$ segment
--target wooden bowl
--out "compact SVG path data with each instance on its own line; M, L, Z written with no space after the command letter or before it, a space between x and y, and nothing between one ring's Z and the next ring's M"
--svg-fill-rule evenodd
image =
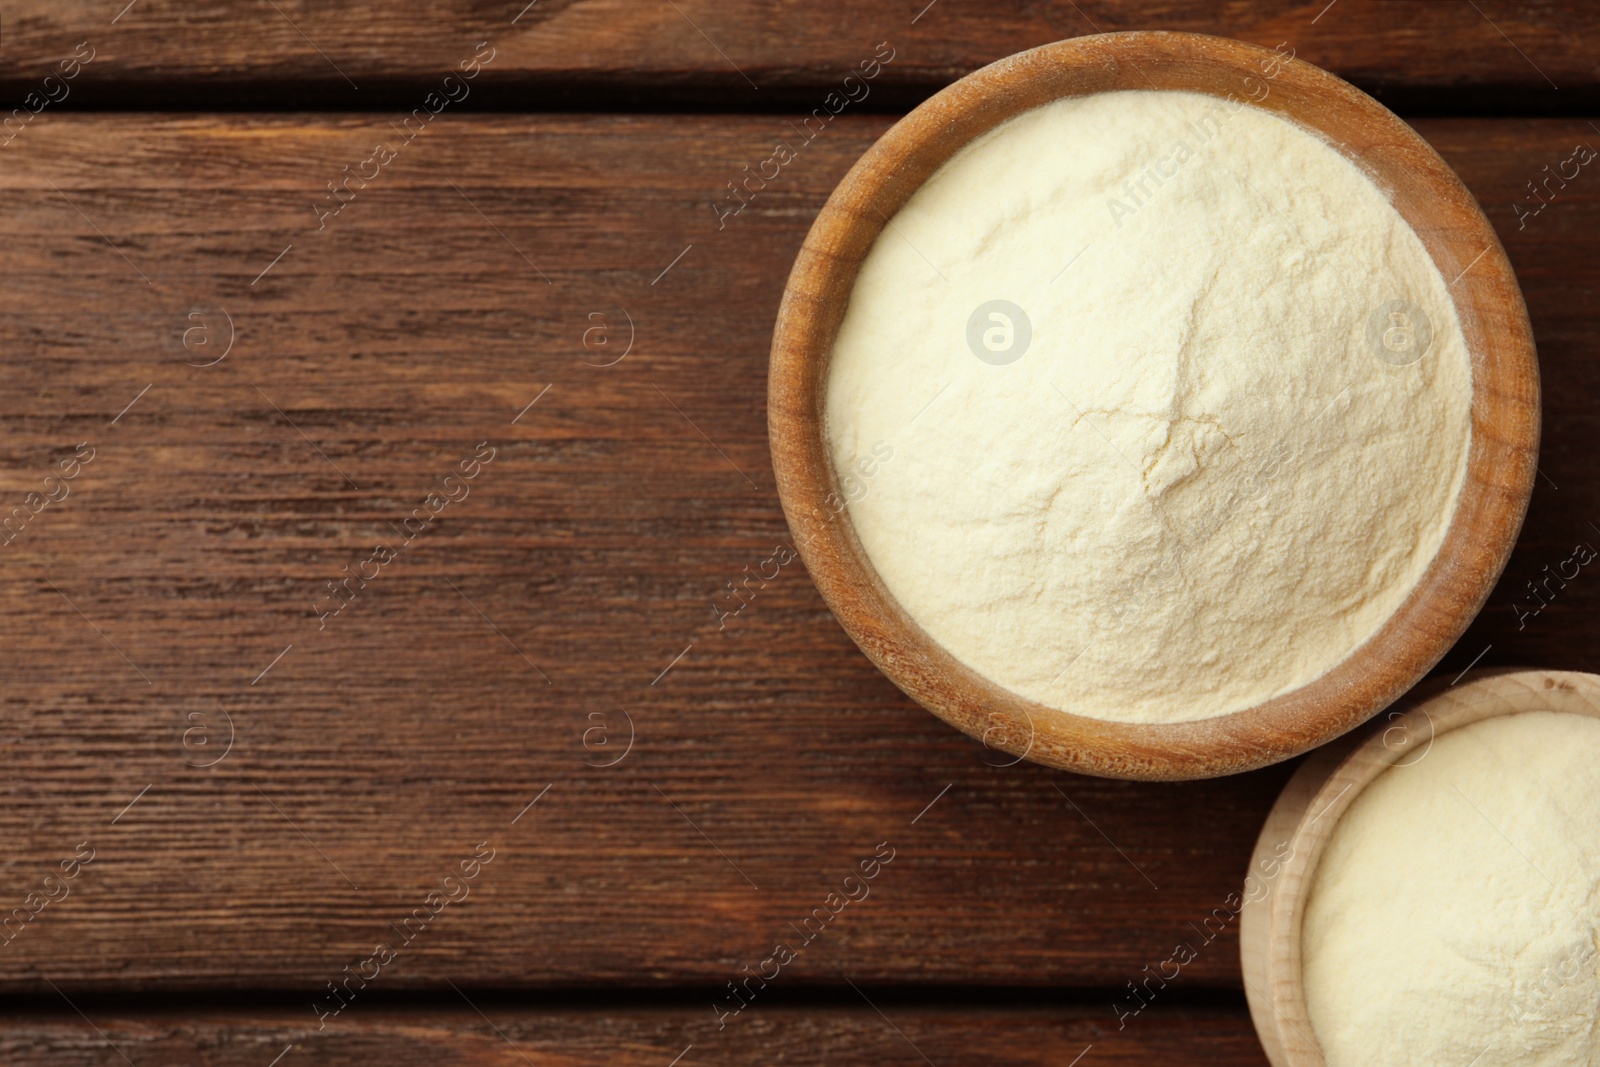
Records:
M1325 1061L1315 1039L1302 983L1301 938L1305 904L1321 856L1339 820L1366 786L1386 771L1421 762L1437 736L1491 717L1541 709L1600 717L1600 675L1538 670L1472 671L1459 685L1435 680L1421 687L1369 728L1316 753L1297 770L1271 810L1255 848L1242 898L1240 926L1242 967L1250 1009L1260 1039L1274 1067L1324 1067Z
M798 548L819 590L850 636L889 679L930 711L988 745L1059 768L1109 777L1148 779L1199 778L1243 771L1292 757L1352 729L1412 688L1458 638L1486 599L1513 546L1532 490L1540 422L1537 361L1523 300L1500 242L1472 196L1438 155L1405 123L1368 96L1322 70L1237 41L1184 33L1134 32L1085 37L1037 48L987 66L940 92L892 127L853 167L825 204L796 259L777 318L770 360L769 429L778 490ZM1380 184L1448 280L1470 355L1474 395L1468 468L1457 509L1436 559L1407 599L1375 636L1314 682L1256 706L1212 719L1156 725L1118 723L1057 711L1000 687L959 662L915 623L887 590L858 541L847 514L830 503L841 498L825 434L824 409L831 349L860 266L883 226L929 176L967 142L1021 112L1066 96L1152 87L1243 98L1276 69L1262 106L1320 132Z

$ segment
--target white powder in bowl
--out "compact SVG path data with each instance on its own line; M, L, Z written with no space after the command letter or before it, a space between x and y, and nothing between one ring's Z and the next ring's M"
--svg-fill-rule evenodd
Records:
M1304 988L1315 1033L1329 1067L1409 1067L1420 1064L1495 1067L1587 1067L1600 1063L1600 928L1600 719L1543 711L1496 717L1442 734L1414 765L1392 767L1366 786L1337 823L1313 877L1302 930Z
M1264 110L1187 92L1126 91L1063 99L1016 117L963 147L893 217L863 262L834 346L826 400L826 429L837 470L851 470L876 447L894 452L854 494L847 513L880 577L907 612L952 655L995 683L1051 707L1108 720L1153 724L1201 719L1241 710L1314 681L1374 634L1407 596L1438 551L1463 482L1470 435L1471 366L1448 288L1414 232L1367 175L1317 136Z

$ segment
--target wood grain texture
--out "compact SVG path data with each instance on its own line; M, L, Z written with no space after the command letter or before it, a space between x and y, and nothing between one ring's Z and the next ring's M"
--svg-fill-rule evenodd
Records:
M590 107L597 98L652 108L669 101L728 110L770 109L780 101L811 107L882 40L898 50L878 87L877 106L903 107L973 70L1017 51L1085 33L1142 29L1175 30L1230 36L1271 48L1287 42L1304 58L1399 106L1527 110L1594 106L1600 81L1592 50L1600 16L1589 4L1488 0L1478 4L1303 0L1244 3L1035 0L860 0L832 7L755 1L681 0L675 4L609 0L452 0L423 11L393 0L347 3L144 0L20 0L5 11L0 80L18 97L85 38L99 51L76 91L99 106L116 106L119 94L164 85L183 106L207 107L206 87L259 84L252 106L282 109L286 98L360 110L396 87L434 81L488 39L500 50L485 84L506 87L500 107Z
M1390 704L1424 677L1469 625L1502 571L1516 539L1532 492L1540 426L1538 369L1530 326L1510 265L1477 202L1425 141L1393 114L1327 73L1268 50L1200 35L1128 33L1044 46L997 63L938 94L887 133L840 182L809 233L787 284L774 332L769 389L769 426L779 495L807 568L844 628L882 671L929 710L985 744L1062 769L1117 778L1180 780L1238 773L1297 756L1346 732ZM1230 713L1187 723L1127 723L1082 715L1026 698L960 661L922 628L882 581L839 501L844 498L825 430L831 354L862 264L890 221L923 184L962 148L1019 114L1064 98L1148 88L1203 93L1244 107L1246 98L1321 135L1375 179L1419 238L1454 303L1471 369L1471 441L1463 483L1448 530L1426 572L1382 626L1357 648L1339 650L1324 674L1301 687Z
M1302 933L1306 906L1320 862L1341 818L1380 775L1400 772L1423 761L1438 737L1489 718L1541 710L1600 718L1600 677L1579 671L1471 671L1457 685L1438 678L1395 706L1394 715L1360 733L1359 740L1318 753L1297 772L1274 805L1252 858L1251 873L1257 875L1260 891L1248 893L1244 965L1250 1007L1273 1067L1313 1067L1326 1062L1309 1015L1303 979Z
M827 193L889 120L841 115L753 205L719 231L711 206L727 181L790 129L782 118L440 117L319 233L313 206L329 182L398 135L385 120L45 115L7 148L0 184L8 310L0 319L4 515L85 440L96 457L0 553L4 664L0 882L15 908L84 840L97 859L0 951L0 987L13 990L268 987L312 994L371 952L481 840L499 850L463 903L448 907L374 984L385 987L695 984L713 992L759 962L882 841L898 857L783 974L783 982L1000 983L1122 988L1238 887L1256 834L1288 768L1178 787L1091 780L1009 762L934 719L896 691L842 634L797 562L785 566L720 630L715 605L787 540L767 460L764 366L788 265ZM1505 581L1453 657L1592 668L1600 583L1586 570L1519 632L1508 598L1584 533L1600 506L1594 473L1598 182L1588 169L1520 232L1510 209L1526 182L1594 133L1582 121L1444 121L1419 125L1489 209L1527 294L1546 377L1545 474ZM498 450L470 488L320 632L313 606L484 440ZM1238 983L1237 944L1230 929L1183 971L1194 989ZM632 713L638 739L625 760L584 737L603 713L614 744L626 735L619 708ZM628 357L583 338L603 312L615 347L626 337L625 310L637 328ZM223 737L219 707L232 714L237 739L220 763L192 727ZM205 368L224 338L226 309L238 332L227 359Z
M110 1011L80 1002L89 1021L66 1007L0 1019L0 1053L14 1067L104 1067L125 1063L118 1050L134 1062L221 1067L264 1067L281 1053L280 1067L309 1064L337 1067L381 1062L398 1067L586 1067L592 1065L651 1067L782 1063L796 1067L848 1063L935 1063L941 1066L1064 1067L1090 1048L1084 1063L1126 1065L1159 1062L1204 1063L1227 1067L1262 1067L1265 1063L1243 1008L1175 1009L1141 1019L1120 1032L1081 1007L996 1009L950 1006L930 1010L873 994L873 1006L771 1009L737 1029L709 1035L681 1010L592 1007L561 1011L537 1010L473 993L470 1005L449 989L436 1003L407 1010L380 1006L318 1032L297 1014L285 1010Z

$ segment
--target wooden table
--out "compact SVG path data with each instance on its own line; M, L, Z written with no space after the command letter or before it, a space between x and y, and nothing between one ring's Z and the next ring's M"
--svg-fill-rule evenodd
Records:
M1291 48L1390 101L1455 165L1495 222L1525 289L1546 376L1543 473L1520 544L1489 606L1439 671L1505 663L1596 670L1600 580L1586 568L1535 615L1527 584L1600 534L1595 320L1600 177L1588 166L1534 216L1527 186L1600 136L1599 14L1578 5L1335 2L1240 6L951 0L807 5L697 0L452 0L423 12L393 2L22 0L0 14L0 88L22 113L0 153L4 286L0 570L4 663L0 913L18 907L0 940L0 1059L9 1064L694 1064L1263 1062L1244 1007L1234 927L1204 942L1197 928L1236 889L1261 820L1291 767L1183 786L1100 782L1009 761L947 728L892 688L842 634L796 561L781 567L739 616L718 621L728 588L789 543L768 464L764 407L768 334L789 265L820 203L850 164L909 105L981 63L1060 36L1133 27L1201 30ZM867 100L844 110L743 213L720 224L712 205L883 41L894 51ZM1127 990L1186 940L1199 955L1136 1016ZM765 967L780 940L800 946L774 979L729 989ZM827 923L804 921L849 885L857 897Z

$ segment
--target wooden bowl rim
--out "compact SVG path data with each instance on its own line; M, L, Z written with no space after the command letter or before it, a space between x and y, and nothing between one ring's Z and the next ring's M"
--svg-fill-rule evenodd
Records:
M1302 978L1302 936L1306 905L1317 869L1338 822L1365 789L1384 772L1420 763L1439 736L1491 718L1551 710L1600 718L1600 674L1539 669L1499 668L1467 672L1461 685L1438 677L1407 696L1381 722L1308 760L1285 786L1268 817L1252 855L1250 870L1253 874L1269 849L1289 848L1277 884L1287 889L1258 899L1263 909L1250 914L1254 902L1245 904L1246 918L1255 928L1240 938L1252 1018L1275 1067L1320 1067L1325 1064L1310 1021ZM1581 706L1554 708L1548 693L1574 693ZM1293 830L1274 844L1272 830L1292 821ZM1265 987L1248 979L1252 973L1265 979Z
M861 261L886 223L920 185L915 171L930 173L960 147L1000 122L1070 92L1033 100L1028 90L1065 78L1095 85L1082 93L1144 87L1211 91L1194 80L1203 75L1257 78L1276 53L1233 40L1196 34L1142 31L1082 37L1029 50L982 68L941 91L894 125L851 169L822 208L797 257L776 319L769 370L769 433L777 488L798 550L822 596L853 640L887 677L922 706L986 745L1057 768L1108 777L1173 780L1242 772L1289 758L1343 734L1393 702L1427 673L1472 621L1496 581L1516 540L1533 486L1539 431L1538 371L1531 328L1509 261L1478 203L1429 144L1381 104L1332 75L1297 59L1282 67L1263 106L1317 132L1359 164L1393 200L1397 189L1383 177L1398 172L1422 200L1440 200L1453 224L1425 228L1396 202L1443 275L1461 271L1451 290L1472 362L1473 419L1466 480L1440 550L1411 593L1379 631L1326 673L1299 689L1228 715L1182 723L1130 725L1050 708L1003 688L960 662L914 622L883 585L855 534L846 508L830 515L828 497L838 486L825 431L826 380L832 345ZM1334 143L1328 131L1357 123L1372 130L1372 150L1359 156ZM1283 105L1314 97L1324 109L1309 117Z

